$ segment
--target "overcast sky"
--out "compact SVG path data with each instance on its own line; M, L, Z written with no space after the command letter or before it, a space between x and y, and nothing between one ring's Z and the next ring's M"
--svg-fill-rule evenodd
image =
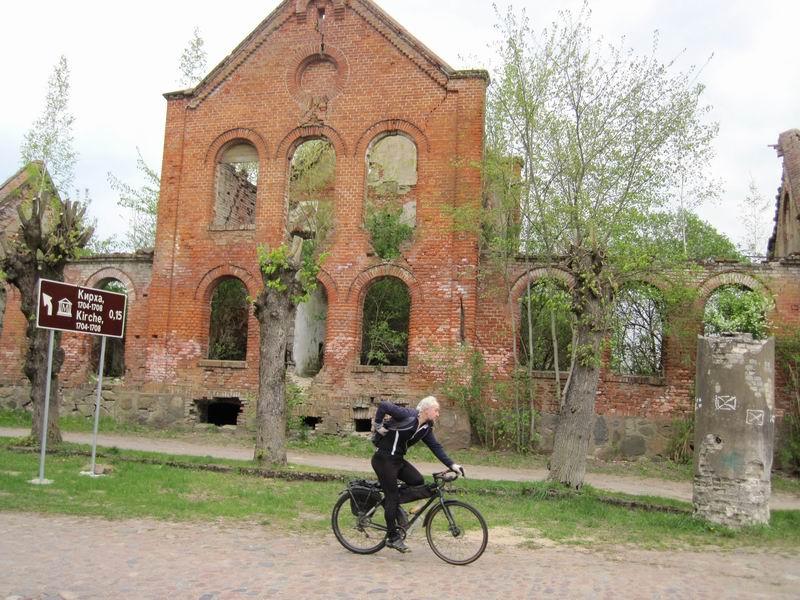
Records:
M0 105L0 182L20 168L19 150L25 132L42 111L48 77L62 52L67 56L71 72L71 111L75 118L75 143L79 156L75 181L76 187L89 189L101 238L125 230L125 216L107 182L108 171L131 184L140 184L135 166L137 145L148 163L160 170L166 102L161 93L177 89L179 57L197 25L208 53L209 69L219 62L278 5L279 1L222 3L217 0L113 2L94 0L72 2L41 0L32 6L21 2L4 2L2 16L5 26L0 41L0 59L6 84ZM612 42L625 35L630 45L643 52L649 51L654 30L660 31L660 56L666 60L681 55L681 65L705 65L700 79L707 85L706 102L714 106L713 116L720 124L713 175L723 181L725 192L719 204L702 208L701 215L738 242L742 234L738 206L747 193L751 176L764 197L772 201L780 184L781 164L770 144L776 143L779 132L800 127L800 81L796 28L800 18L800 2L783 0L593 0L592 30ZM456 68L492 68L495 17L491 2L484 0L379 0L378 4L443 59ZM513 6L526 9L536 30L550 23L560 8L580 9L581 0L518 0ZM501 11L509 3L497 1Z

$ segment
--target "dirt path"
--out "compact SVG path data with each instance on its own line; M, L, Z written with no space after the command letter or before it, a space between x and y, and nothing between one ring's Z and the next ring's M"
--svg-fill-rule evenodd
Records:
M614 548L599 552L563 547L524 549L514 544L513 536L490 534L490 543L482 559L467 567L454 567L437 560L418 531L410 538L411 554L401 555L386 549L372 556L358 556L345 551L329 533L321 536L294 535L240 523L176 523L146 520L109 521L96 518L0 512L0 600L176 599L211 600L255 598L310 599L419 599L508 600L542 598L573 599L771 599L796 598L800 580L800 556L746 551L727 552L656 552Z
M248 460L252 458L252 449L248 448L192 442L183 440L151 438L111 434L98 434L98 446L113 447L124 449L221 458ZM599 489L621 492L633 495L644 495L675 499L692 502L692 486L690 482L680 482L649 478L588 473L585 482ZM354 457L288 452L289 463L308 466L367 473L372 473L368 460ZM546 478L547 471L540 469L516 469L495 467L466 465L469 478L498 481L538 481ZM770 502L771 510L800 510L800 496L787 493L773 493ZM65 441L76 443L91 444L91 433L63 433ZM441 463L415 462L415 466L425 475L442 469ZM18 428L0 428L0 437L17 437L27 435L30 430Z

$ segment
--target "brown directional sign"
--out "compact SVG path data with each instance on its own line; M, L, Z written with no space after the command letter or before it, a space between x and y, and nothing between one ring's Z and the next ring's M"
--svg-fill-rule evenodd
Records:
M121 338L124 334L127 295L99 289L78 286L61 282L44 279L40 279L37 312L37 327L72 332Z

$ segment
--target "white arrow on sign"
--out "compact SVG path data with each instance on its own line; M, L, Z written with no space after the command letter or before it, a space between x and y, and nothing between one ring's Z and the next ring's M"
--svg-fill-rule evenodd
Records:
M52 302L52 297L44 293L42 293L43 300L44 304L47 309L47 312L48 316L52 316L52 309L53 311Z

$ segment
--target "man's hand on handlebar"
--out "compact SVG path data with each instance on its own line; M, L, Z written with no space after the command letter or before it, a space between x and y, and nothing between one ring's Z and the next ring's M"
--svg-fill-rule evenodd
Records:
M449 470L451 470L457 473L460 473L461 477L465 477L465 473L464 468L460 465L456 463L453 463Z

